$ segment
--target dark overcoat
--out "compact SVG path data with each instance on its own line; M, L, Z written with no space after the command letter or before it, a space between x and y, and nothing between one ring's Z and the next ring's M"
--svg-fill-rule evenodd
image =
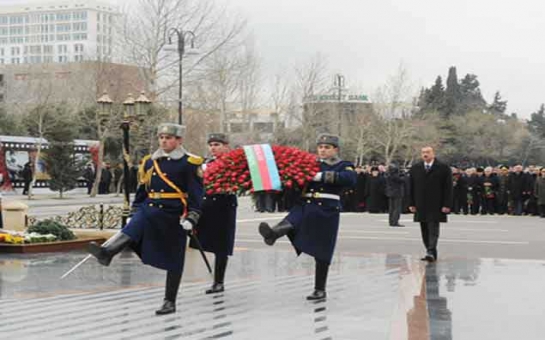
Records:
M121 230L132 239L131 247L140 257L143 263L165 270L179 271L183 270L184 258L188 233L180 226L180 218L185 211L196 220L200 214L203 192L202 175L199 169L203 159L185 153L179 160L165 157L157 159L159 167L166 177L186 194L186 207L179 198L158 199L153 197L154 194L173 194L177 192L160 178L153 166L153 162L148 156L144 161L140 169L140 182L133 205L134 212L130 222Z
M299 201L290 211L286 219L294 226L294 230L288 234L293 246L298 254L305 253L327 263L331 263L338 234L341 205L339 199L320 198L319 194L329 194L340 195L343 188L356 186L356 173L351 162L339 160L331 163L325 162L320 162L320 170L323 174L321 182L310 182L305 193L315 195L315 198L302 197Z
M197 226L195 229L197 237L204 251L208 251L220 256L229 256L233 254L236 227L237 197L234 195L220 194L214 195L206 195L203 200L202 207L202 213ZM192 239L189 246L197 250L199 248Z
M423 161L411 167L410 174L411 181L410 190L410 206L416 207L416 211L414 218L414 222L447 222L447 215L440 210L444 207L451 208L453 197L453 186L451 170L449 166L435 159L430 171L426 171Z

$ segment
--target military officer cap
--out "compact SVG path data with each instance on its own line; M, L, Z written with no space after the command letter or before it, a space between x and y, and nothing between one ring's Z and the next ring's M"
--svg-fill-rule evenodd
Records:
M183 137L183 134L184 128L182 125L171 123L163 123L158 126L157 135L164 134L172 135L176 137Z
M479 173L480 173L484 172L484 168L482 167L477 167L476 171Z
M340 140L338 136L330 134L320 134L317 139L317 144L328 144L338 148L339 146Z
M223 133L210 133L208 136L207 143L216 142L222 143L225 144L229 144L229 139L227 135Z
M509 169L506 165L502 165L501 167L500 165L500 170L509 170Z

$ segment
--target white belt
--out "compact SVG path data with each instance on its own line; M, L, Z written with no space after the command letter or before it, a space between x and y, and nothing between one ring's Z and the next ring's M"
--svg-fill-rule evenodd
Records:
M336 200L340 200L340 196L335 194L320 193L317 192L313 193L308 193L302 196L308 198L332 199Z

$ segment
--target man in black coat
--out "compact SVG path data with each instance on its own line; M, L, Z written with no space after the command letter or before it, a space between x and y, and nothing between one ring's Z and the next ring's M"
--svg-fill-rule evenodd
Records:
M399 219L402 211L403 199L405 192L405 186L404 175L395 164L391 164L388 168L388 172L386 174L386 195L389 200L388 208L389 216L389 227L402 227L404 226L399 224Z
M420 222L423 242L427 251L426 256L421 259L430 262L436 261L438 257L437 246L439 235L439 229L440 222L447 222L447 215L451 210L453 194L453 186L451 170L449 166L435 159L435 154L433 148L428 146L421 149L422 161L412 167L410 172L411 186L410 200L411 198L410 210L414 215L415 222Z
M522 165L519 164L514 167L514 172L510 175L508 183L508 190L510 198L513 203L514 215L518 216L522 215L523 209L523 202L526 194L527 186L527 179L526 175L522 172L523 168Z

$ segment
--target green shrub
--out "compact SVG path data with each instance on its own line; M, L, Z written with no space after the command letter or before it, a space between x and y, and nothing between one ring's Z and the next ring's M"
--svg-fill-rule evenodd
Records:
M62 241L67 240L71 240L76 239L76 236L65 226L55 221L49 219L45 219L47 220L40 221L28 228L28 233L33 233L31 232L37 233L43 235L52 234L56 236L58 240Z

